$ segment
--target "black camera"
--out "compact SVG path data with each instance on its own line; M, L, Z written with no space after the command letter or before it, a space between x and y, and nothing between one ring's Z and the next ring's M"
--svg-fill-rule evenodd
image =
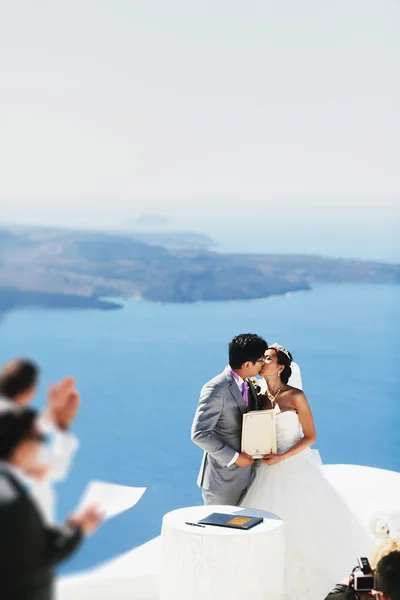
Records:
M370 566L368 559L365 557L359 557L357 560L358 564L353 571L353 586L355 591L362 592L370 592L374 587L374 575Z

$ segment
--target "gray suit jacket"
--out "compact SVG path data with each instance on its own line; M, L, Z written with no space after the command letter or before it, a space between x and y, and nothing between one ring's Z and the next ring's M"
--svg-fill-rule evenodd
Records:
M216 501L221 497L221 504L229 504L236 505L249 484L252 476L252 466L240 468L235 464L228 467L236 452L241 452L242 419L243 415L248 409L228 366L225 371L210 381L202 388L199 402L192 426L192 441L205 450L197 484L205 490L215 493ZM249 397L251 407L257 408L252 386L250 386Z

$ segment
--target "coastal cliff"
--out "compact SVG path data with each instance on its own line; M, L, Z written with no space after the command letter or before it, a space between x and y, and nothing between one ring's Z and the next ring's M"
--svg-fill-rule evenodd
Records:
M111 233L70 230L16 227L0 229L0 311L4 312L20 306L71 307L110 309L119 307L118 303L100 300L105 297L122 298L138 298L159 302L174 302L219 301L262 298L310 289L317 283L400 283L400 265L312 256L264 254L224 254L210 250L213 242L204 236L177 233L171 236L149 236L144 242L144 236L133 233Z

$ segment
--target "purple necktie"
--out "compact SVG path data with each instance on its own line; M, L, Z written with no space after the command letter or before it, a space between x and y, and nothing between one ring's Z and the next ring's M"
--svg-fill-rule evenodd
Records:
M249 383L245 380L244 379L242 390L242 396L247 407L248 405L248 399L249 387Z

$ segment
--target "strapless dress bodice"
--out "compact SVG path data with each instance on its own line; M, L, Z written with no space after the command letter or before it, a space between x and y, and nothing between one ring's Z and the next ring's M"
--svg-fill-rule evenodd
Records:
M281 454L287 451L297 443L303 436L303 432L297 413L293 411L283 411L285 412L278 413L276 417L276 431L277 453Z

